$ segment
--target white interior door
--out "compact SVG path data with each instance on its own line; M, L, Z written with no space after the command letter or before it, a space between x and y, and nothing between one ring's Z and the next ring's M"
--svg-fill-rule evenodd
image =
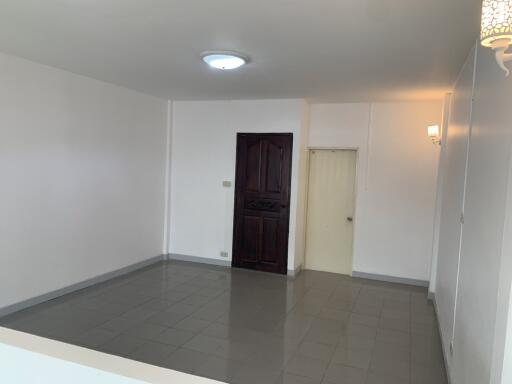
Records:
M310 163L307 212L306 249L305 265L307 269L351 275L352 269L353 227L355 201L356 150L310 150Z

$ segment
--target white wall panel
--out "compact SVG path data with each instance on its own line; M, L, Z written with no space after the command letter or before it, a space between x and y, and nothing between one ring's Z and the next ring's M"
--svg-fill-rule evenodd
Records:
M356 211L354 225L354 271L427 281L429 279L435 204L437 170L439 147L432 144L426 135L427 125L441 124L442 102L353 104L313 104L311 108L310 147L358 148Z
M236 132L291 132L294 136L293 145L289 244L288 249L288 269L295 269L300 263L303 256L303 249L296 250L296 244L302 244L303 231L301 222L303 215L304 193L298 194L303 186L304 151L304 136L307 127L302 122L307 107L302 100L269 100L265 101L226 101L174 102L173 129L171 203L170 253L222 260L219 252L224 251L230 256L226 259L231 261L233 228L234 191L236 156ZM222 181L230 181L233 185L228 188L222 186Z
M473 51L462 72L454 92L446 153L446 157L439 251L436 296L438 315L441 324L443 343L452 384L508 384L510 380L510 356L511 335L510 300L512 275L511 205L512 197L512 130L510 126L510 101L512 97L512 84L504 75L497 65L492 50L479 48L475 67ZM462 229L458 219L463 205L464 219ZM469 135L469 145L467 163L464 154ZM475 75L474 96L472 103L470 94ZM464 190L464 178L467 170L466 186ZM453 355L449 345L453 340Z
M471 102L473 94L473 80L475 53L473 50L461 72L451 99L450 115L446 141L443 148L444 153L443 160L443 183L440 226L437 283L436 292L441 332L446 340L452 339L454 313L456 296L460 245L462 227L461 222L461 215L463 211L466 165L468 152L471 112Z
M512 129L510 123L510 103L512 99L512 83L504 80L503 73L496 64L491 50L479 49L476 71L475 96L466 192L465 217L462 240L459 280L459 289L456 307L453 368L455 381L459 383L475 384L489 382L494 357L494 341L504 341L506 328L497 315L497 311L506 319L509 301L508 297L512 272L503 266L510 266L510 254L503 254L504 226L507 210L508 179L512 146ZM501 278L504 290L508 290L506 297L499 295ZM497 325L504 327L495 334ZM501 353L502 346L496 352Z
M165 149L167 102L108 84L10 56L0 55L0 308L107 273L161 254L163 233Z

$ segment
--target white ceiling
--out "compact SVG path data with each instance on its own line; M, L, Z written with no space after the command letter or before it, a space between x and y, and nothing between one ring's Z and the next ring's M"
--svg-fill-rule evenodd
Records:
M181 100L188 99L308 98L314 101L359 101L438 98L451 86L479 30L479 16L481 0L0 0L0 50L5 52L161 97ZM251 59L250 65L234 72L220 72L208 68L200 61L200 52L213 49L234 50L247 54Z

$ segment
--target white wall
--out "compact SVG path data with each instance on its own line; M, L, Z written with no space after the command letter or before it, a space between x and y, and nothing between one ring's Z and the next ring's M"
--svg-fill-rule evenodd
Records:
M446 151L442 150L441 151L438 163L438 169L436 195L436 200L433 229L432 252L432 257L430 269L429 292L429 297L432 298L434 294L437 282L438 260L441 216L442 206L442 198L444 182L445 162ZM451 93L445 95L443 102L443 107L441 131L441 145L445 147L448 137L448 128L450 115L451 97Z
M510 127L510 101L512 97L512 84L498 67L491 50L479 48L475 68L473 52L469 57L454 92L446 152L445 174L441 222L441 239L439 248L436 293L437 308L442 331L443 342L452 384L467 384L506 383L507 367L502 364L509 356L505 352L511 336L506 330L511 328L509 315L510 295L512 275L510 221L512 217L511 206L511 173L512 131ZM462 208L464 212L464 222L461 226L456 220ZM476 72L473 103L471 100L473 77ZM469 135L468 162L464 157ZM449 344L453 340L453 356L449 351ZM467 182L464 190L464 175L467 168Z
M304 141L302 137L308 127L303 121L308 108L302 100L267 100L265 101L229 101L173 102L173 116L172 159L170 248L168 253L221 260L231 260L233 227L235 166L236 160L236 132L290 132L294 134L292 161L292 173L288 269L293 269L300 264L303 250L295 248L301 244L303 234L302 223L303 197L300 193L304 173L299 165L304 164ZM233 185L228 188L222 186L222 181L230 181ZM220 256L221 251L228 252L229 257L225 259Z
M2 383L29 384L66 384L70 383L79 384L141 384L145 383L162 384L174 383L185 384L220 384L220 382L172 370L159 367L77 346L56 341L0 327L0 368Z
M433 145L426 135L427 125L441 124L442 102L422 102L416 103L334 104L312 104L311 109L311 120L309 134L309 147L358 148L357 200L356 205L353 271L426 281L429 279L435 204L437 169L439 147Z
M167 102L118 87L0 53L0 266L0 308L161 254L164 212L164 181Z
M2 370L2 380L7 383L28 384L36 382L39 384L61 384L73 382L75 384L88 384L93 382L97 384L143 384L148 383L139 380L135 380L124 376L118 375L59 359L54 358L43 354L36 353L4 344L0 344L0 366Z
M501 261L497 309L497 318L495 332L493 354L493 365L491 369L491 383L502 384L512 383L512 256L512 156L511 156L509 168L507 202L505 209L506 215L503 236L502 261Z
M441 333L445 339L451 340L453 336L454 315L459 267L460 241L462 232L461 215L463 211L465 186L466 182L466 167L468 151L469 135L471 127L471 101L473 94L474 50L470 55L461 72L451 99L449 122L447 129L447 137L443 146L443 164L442 199L441 206L438 255L438 271L435 291L438 309L443 315L439 317Z
M306 230L306 224L307 190L309 153L307 149L308 141L310 110L309 104L303 103L302 109L301 126L298 142L299 150L298 157L298 167L297 196L295 230L294 270L296 271L304 267ZM289 267L291 270L291 263Z

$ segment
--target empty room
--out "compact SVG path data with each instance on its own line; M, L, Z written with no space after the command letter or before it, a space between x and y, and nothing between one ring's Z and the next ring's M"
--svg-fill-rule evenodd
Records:
M512 0L225 0L211 1L189 0L0 0L0 383L150 384L512 384L512 22Z

